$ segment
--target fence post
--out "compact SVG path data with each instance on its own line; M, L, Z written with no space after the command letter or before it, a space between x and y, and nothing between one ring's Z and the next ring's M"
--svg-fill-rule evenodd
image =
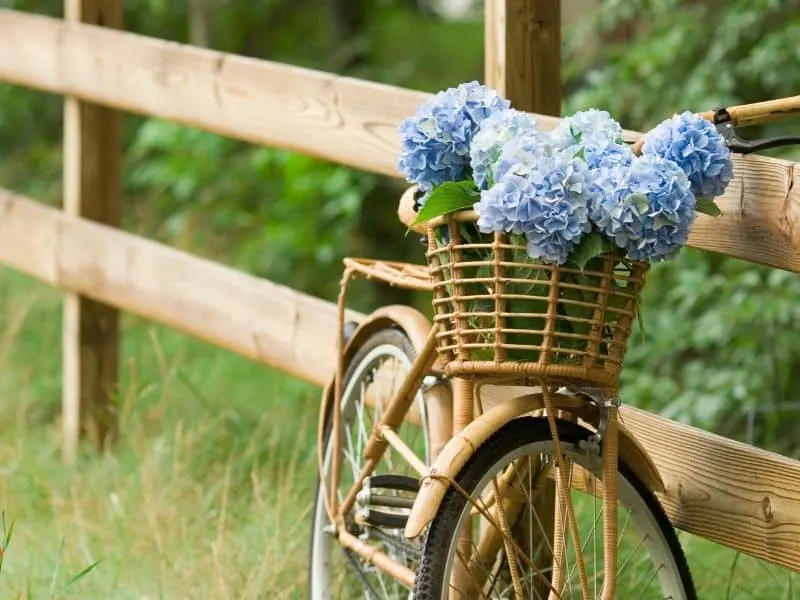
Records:
M102 448L115 438L117 427L117 416L114 404L117 392L119 329L118 310L73 293L65 297L63 329L63 389L62 410L64 434L64 457L69 461L75 458L80 435L86 435L96 447ZM83 102L71 97L65 97L64 114L64 210L68 214L118 226L121 218L121 114L108 108ZM123 0L65 0L65 20L117 28L122 26Z
M485 0L485 82L511 101L513 106L518 109L543 114L558 116L561 110L561 82L560 59L561 27L561 0Z
M485 82L509 100L514 108L535 113L559 116L561 111L561 75L560 54L561 32L561 0L485 0L484 46L485 58ZM553 564L552 550L556 533L556 487L549 481L536 497L536 513L542 515L540 525L543 534L551 540L550 544L543 545L532 559L537 566ZM535 587L536 597L548 597L549 588L537 580Z

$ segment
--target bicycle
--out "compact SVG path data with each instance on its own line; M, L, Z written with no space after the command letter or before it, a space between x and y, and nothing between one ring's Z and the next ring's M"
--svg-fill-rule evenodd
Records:
M477 244L463 237L457 223L475 219L468 211L437 218L416 232L423 233L431 266L346 257L339 301L339 358L335 377L325 389L320 414L318 456L320 473L312 524L310 582L311 600L340 597L444 599L448 598L667 598L691 600L696 597L689 568L675 533L655 494L665 489L656 466L619 419L617 389L625 343L635 317L636 290L643 284L647 269L633 264L623 271L607 260L590 293L611 293L602 282L619 281L634 292L600 302L606 310L618 310L616 330L591 333L597 338L579 364L567 366L548 363L547 331L541 332L538 362L516 362L509 356L527 347L518 336L524 333L504 325L499 302L515 294L501 279L470 269L462 256ZM800 141L796 136L749 142L737 137L736 127L800 115L800 96L701 113L722 132L730 149L740 154ZM357 326L345 322L347 285L356 276L433 294L434 323L410 306L389 306L378 309ZM496 332L488 350L463 334L480 320L463 306L467 283L488 280L487 302L495 302ZM401 198L399 213L406 226L413 222L416 191L412 187ZM546 269L550 313L558 308L558 267ZM495 256L514 262L514 248L494 237ZM446 229L446 244L436 237L436 230Z

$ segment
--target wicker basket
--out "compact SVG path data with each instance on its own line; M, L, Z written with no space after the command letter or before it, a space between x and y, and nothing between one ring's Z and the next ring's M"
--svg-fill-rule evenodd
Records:
M440 326L437 347L448 375L531 382L545 378L551 382L616 390L625 351L648 266L645 262L633 261L614 254L603 254L591 260L584 269L550 265L528 258L523 237L503 234L480 234L475 224L476 216L471 210L436 218L428 228L428 260L433 282L435 320Z

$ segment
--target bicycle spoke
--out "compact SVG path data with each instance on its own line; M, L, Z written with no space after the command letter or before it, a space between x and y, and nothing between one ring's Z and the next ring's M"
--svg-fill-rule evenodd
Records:
M647 585L643 588L641 592L637 598L637 600L641 600L644 596L644 593L649 589L650 585L652 582L658 575L662 567L661 566L656 570L654 572L648 581Z

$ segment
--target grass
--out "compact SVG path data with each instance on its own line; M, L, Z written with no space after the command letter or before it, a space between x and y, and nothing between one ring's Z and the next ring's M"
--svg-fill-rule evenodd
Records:
M99 457L87 448L75 466L65 468L60 459L59 403L60 385L60 294L6 270L0 277L0 316L3 326L0 342L0 508L16 527L4 555L0 577L0 598L31 599L67 597L140 600L167 598L302 598L305 578L308 521L315 473L313 452L318 391L264 368L171 331L131 318L124 318L123 383L118 402L123 436L115 451ZM98 566L62 593L58 591L74 576L98 560Z
M0 274L0 484L0 599L33 600L63 598L115 600L305 598L307 559L307 538L315 473L314 442L319 391L265 368L169 330L128 316L124 317L123 378L118 404L122 429L121 441L114 451L100 456L85 447L77 464L67 467L60 460L60 293L5 269ZM789 573L686 534L681 535L702 599L798 599Z

